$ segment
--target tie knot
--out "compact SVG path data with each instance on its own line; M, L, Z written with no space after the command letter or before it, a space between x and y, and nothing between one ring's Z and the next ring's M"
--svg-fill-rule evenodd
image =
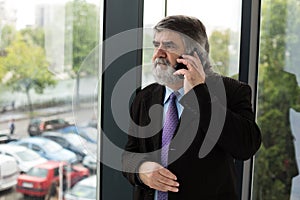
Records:
M176 96L176 92L172 92L174 93L171 93L169 97L171 101L172 101L176 100L177 94Z

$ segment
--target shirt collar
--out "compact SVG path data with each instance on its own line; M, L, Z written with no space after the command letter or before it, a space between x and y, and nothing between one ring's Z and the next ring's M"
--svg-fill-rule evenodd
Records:
M172 93L175 91L170 88L166 86L165 89L166 90L165 93L164 101L163 103L165 104L169 98L169 97L171 94ZM178 102L179 100L180 102L180 100L184 94L184 90L183 87L179 89L176 94Z

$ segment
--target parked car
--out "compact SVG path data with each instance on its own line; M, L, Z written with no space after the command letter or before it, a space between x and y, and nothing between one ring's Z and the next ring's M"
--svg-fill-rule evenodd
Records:
M83 127L72 125L58 130L58 132L65 133L75 133L86 139L88 141L97 144L97 135L98 137L97 129L92 127Z
M96 196L97 178L96 180L97 176L95 175L93 175L84 179L83 179L74 185L73 188L64 195L65 199L66 200L96 200Z
M55 142L49 139L38 136L33 137L24 138L12 143L19 145L24 146L36 152L40 155L48 160L63 161L65 161L69 163L77 163L78 161L75 153L63 148L62 146Z
M90 155L86 155L83 160L82 162L83 166L87 167L90 171L91 174L95 174L97 169L97 158L96 154L88 154Z
M87 126L90 127L97 128L98 126L98 120L94 118L92 119L89 121L88 120Z
M47 159L40 156L39 154L32 150L24 146L21 146L9 144L0 144L0 154L5 155L7 155L13 157L17 162L19 169L21 173L26 172L32 167L39 164L43 163L47 161Z
M69 133L51 132L45 132L41 134L41 137L44 137L52 140L56 142L62 146L64 148L69 150L73 152L77 155L78 160L81 162L86 155L91 154L96 154L97 146L98 145L89 142L85 139L79 135L74 133Z
M38 165L32 168L26 173L22 174L18 177L17 182L16 191L23 194L25 196L39 197L43 197L49 192L50 186L54 183L59 184L59 176L64 177L62 185L70 185L71 188L74 185L79 181L89 176L89 170L81 166L73 166L69 167L65 162L52 161L48 161L48 162ZM68 184L68 180L70 181Z
M14 141L18 140L17 139L17 138L9 134L9 132L7 133L1 133L1 130L0 132L0 144L4 144Z
M17 163L15 159L9 156L5 155L0 155L0 191L2 191L11 188L17 184L17 180L19 173L19 171Z
M64 119L60 118L35 118L31 120L28 126L28 132L30 136L33 136L40 135L42 132L47 131L60 129L71 125L69 122Z

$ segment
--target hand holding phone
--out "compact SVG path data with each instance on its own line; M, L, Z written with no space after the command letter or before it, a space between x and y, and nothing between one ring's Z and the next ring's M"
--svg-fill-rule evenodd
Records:
M188 69L187 66L182 63L176 63L175 67L174 68L176 71L182 69L186 69L187 70ZM179 59L182 59L182 56L179 56Z
M195 49L189 54L192 55L193 55L194 52L196 52L203 66L203 68L206 64L206 62L203 56L202 55L201 51L200 53L199 50L197 48L193 48ZM174 67L176 71L180 69L187 69L185 70L189 69L182 63L176 63L175 67ZM182 56L177 57L181 59L182 59Z

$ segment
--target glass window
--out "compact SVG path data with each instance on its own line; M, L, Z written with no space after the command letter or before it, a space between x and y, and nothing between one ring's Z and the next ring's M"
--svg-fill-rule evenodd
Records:
M42 149L38 146L33 144L32 146L32 150L36 151L37 152L42 152Z
M210 57L214 70L224 75L230 76L237 79L238 78L239 62L240 31L241 27L241 0L224 1L214 0L209 1L203 0L188 0L184 1L178 0L168 0L166 6L166 15L173 15L182 14L197 17L203 22L206 27L210 45ZM144 42L143 73L143 86L154 81L152 77L152 65L151 60L153 52L152 41L153 38L151 29L148 31L149 27L153 27L156 23L164 17L164 12L159 15L154 16L153 10L164 11L164 5L162 2L156 4L151 1L145 1L144 12L144 25L147 29L144 34ZM152 4L152 6L147 4L147 2Z
M38 168L34 167L35 168L31 168L27 173L27 175L37 177L43 178L47 177L48 171L47 169Z
M63 149L62 146L57 143L52 141L49 139L49 141L47 141L42 144L43 146L43 148L45 151L50 153L50 152L52 153L60 151Z
M16 154L18 157L19 158L23 161L30 161L35 160L40 158L40 155L36 153L36 152L29 149L25 149L27 150L21 151L16 152Z
M59 124L66 121L79 127L86 127L90 121L97 120L97 115L99 59L99 45L102 32L100 20L102 9L103 0L0 0L0 131L9 129L9 124L15 118L15 135L19 138L29 137L28 126L31 118L50 118ZM22 199L21 194L12 189L4 198L13 199Z
M54 177L60 176L59 175L59 170L60 172L59 168L54 168Z
M90 186L81 184L77 184L77 186L76 184L72 190L71 189L71 194L77 197L84 198L92 198L96 199L96 192L95 188Z
M148 0L144 1L144 19L143 23L144 23L143 45L143 58L142 79L142 87L146 86L151 83L155 81L154 80L152 76L152 63L153 45L152 40L153 42L153 36L152 27L160 20L165 16L165 2L160 0Z
M268 199L277 200L293 200L300 199L300 178L299 174L300 150L299 120L300 108L300 60L299 56L300 52L300 42L299 38L300 24L300 2L296 0L275 0L262 0L261 15L260 52L258 96L258 114L257 119L262 132L262 145L255 158L253 197L254 200L264 200Z

